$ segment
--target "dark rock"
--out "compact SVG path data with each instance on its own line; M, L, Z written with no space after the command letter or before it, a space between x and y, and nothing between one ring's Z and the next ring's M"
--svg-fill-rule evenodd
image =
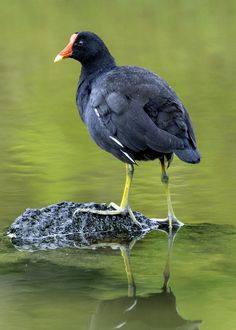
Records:
M107 209L106 204L87 203L87 204L68 202L61 202L44 208L38 209L27 209L23 214L18 217L10 227L7 233L15 247L20 250L34 251L38 250L71 247L87 247L105 242L116 243L125 243L131 242L134 238L137 239L141 238L152 230L158 229L160 223L156 220L150 220L140 213L134 212L136 218L143 227L138 226L130 219L129 215L102 215L86 212L79 212L73 215L74 211L78 208L93 208L103 210Z

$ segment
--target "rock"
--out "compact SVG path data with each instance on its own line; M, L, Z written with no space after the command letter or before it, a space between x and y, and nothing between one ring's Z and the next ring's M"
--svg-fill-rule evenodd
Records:
M23 214L18 217L10 227L7 233L15 247L19 250L26 250L31 251L71 247L89 247L109 241L111 243L131 242L134 238L137 239L141 238L151 231L159 228L159 224L158 220L150 220L140 213L134 212L136 219L142 224L142 228L138 226L130 219L129 215L102 215L86 212L79 212L73 215L74 211L78 208L92 208L106 210L107 208L106 204L87 203L87 204L68 202L62 202L40 209L27 209Z

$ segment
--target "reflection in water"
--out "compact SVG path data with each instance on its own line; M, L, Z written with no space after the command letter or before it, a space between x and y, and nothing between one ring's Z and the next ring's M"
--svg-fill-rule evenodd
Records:
M170 277L170 270L171 260L173 248L174 241L178 231L181 229L181 226L177 227L172 227L174 228L165 227L165 229L160 229L158 230L162 231L167 234L168 239L168 243L167 256L166 262L163 274L164 281L163 282L163 288L162 286L163 291L167 292L168 288L168 284Z
M88 328L89 330L124 329L156 330L160 329L177 330L198 330L201 324L200 320L191 321L185 319L177 312L176 299L174 294L168 286L168 282L170 277L170 263L174 239L177 232L173 233L167 233L168 237L168 250L167 259L163 274L164 277L162 290L159 292L153 292L143 298L136 295L136 287L131 267L130 258L130 252L136 241L135 240L128 244L120 244L119 247L124 261L128 282L128 296L109 300L99 301L97 308L92 318Z

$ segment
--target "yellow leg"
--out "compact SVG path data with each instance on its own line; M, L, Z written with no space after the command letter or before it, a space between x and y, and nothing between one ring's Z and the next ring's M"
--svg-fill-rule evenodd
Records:
M173 225L174 224L183 225L176 217L174 213L172 205L170 192L169 185L169 177L166 171L166 167L165 162L164 160L161 160L161 166L162 170L161 179L162 183L164 184L167 201L168 211L168 216L167 218L169 222L169 228L171 229Z
M171 218L175 217L172 205L170 192L169 185L169 177L166 171L166 168L164 160L162 161L161 162L161 166L162 170L161 179L162 183L164 184L167 201L168 211L169 227L172 227L172 223Z
M129 193L132 181L134 170L134 169L133 165L125 164L126 170L126 176L125 185L121 202L120 207L123 209L127 209L128 207L128 201Z

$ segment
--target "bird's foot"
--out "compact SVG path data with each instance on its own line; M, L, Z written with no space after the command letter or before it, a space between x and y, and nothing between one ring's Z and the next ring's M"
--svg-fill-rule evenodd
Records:
M163 219L159 219L153 218L153 220L157 220L160 224L161 226L166 227L169 229L175 228L173 229L178 229L184 225L185 224L181 222L181 221L177 219L175 215L171 214L168 214L167 218Z
M110 207L111 207L115 209L117 213L115 214L125 214L129 213L130 217L135 224L141 228L142 228L142 224L137 220L131 209L127 204L127 207L126 208L122 208L122 207L113 202L112 202L107 206Z
M140 222L136 219L130 207L128 205L126 208L122 208L122 207L113 202L111 202L108 206L108 208L112 208L111 207L115 210L99 210L91 208L79 208L74 211L73 216L80 212L85 212L92 213L100 215L126 215L128 212L130 216L130 217L135 224L141 228L142 228L142 226Z
M79 208L74 211L73 216L80 212L85 212L97 214L102 215L110 215L125 214L124 210L120 207L114 203L110 203L108 206L108 208L112 207L115 209L113 210L100 210L93 208Z
M170 213L167 217L166 220L169 224L169 228L178 227L178 228L183 226L185 224L183 223L179 220L177 218L174 214Z

